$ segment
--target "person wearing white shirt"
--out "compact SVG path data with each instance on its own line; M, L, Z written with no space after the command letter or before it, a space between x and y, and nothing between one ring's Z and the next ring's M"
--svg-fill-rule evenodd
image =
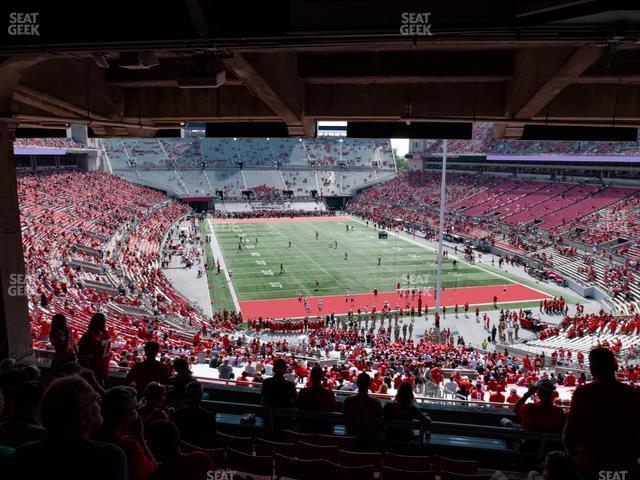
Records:
M250 359L245 366L244 369L251 377L255 376L256 370L256 368L252 363Z
M444 390L445 394L451 394L449 395L455 396L456 393L458 389L458 386L453 377L450 377L448 383L447 381L444 385Z
M266 363L264 367L266 376L272 376L273 374L273 364L271 363Z

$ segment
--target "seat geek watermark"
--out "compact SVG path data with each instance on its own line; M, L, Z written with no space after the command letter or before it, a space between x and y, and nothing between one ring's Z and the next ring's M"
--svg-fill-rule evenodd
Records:
M430 20L431 12L403 12L401 15L401 19L400 34L404 36L432 36Z
M207 471L206 480L233 480L236 472L232 470L211 470Z
M598 480L627 480L627 474L630 473L626 470L622 471L598 471Z
M40 26L39 21L39 12L10 12L9 17L8 34L12 36L40 36L39 30Z
M26 296L26 276L23 274L18 274L12 273L9 277L8 295L13 297L20 296Z

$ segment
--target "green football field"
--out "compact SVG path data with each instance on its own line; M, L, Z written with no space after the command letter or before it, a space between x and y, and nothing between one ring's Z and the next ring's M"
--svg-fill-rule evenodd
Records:
M394 235L385 240L378 239L376 230L359 222L345 219L332 221L279 222L220 224L210 225L222 250L227 268L231 271L234 288L240 301L296 297L300 293L306 296L342 295L347 291L354 293L369 293L376 288L381 292L395 291L397 282L405 288L435 288L436 253ZM459 261L455 271L452 260L445 260L443 267L443 287L450 288L473 286L500 285L513 282L471 265ZM237 249L241 234L247 239L241 250ZM284 273L280 273L280 262L284 264ZM321 288L315 289L316 278ZM351 229L347 233L346 224ZM382 260L378 266L378 256ZM319 238L315 239L316 230Z

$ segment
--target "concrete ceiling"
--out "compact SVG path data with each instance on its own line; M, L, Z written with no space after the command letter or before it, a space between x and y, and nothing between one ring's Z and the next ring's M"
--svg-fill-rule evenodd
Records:
M177 128L190 121L234 123L251 122L283 122L290 136L313 136L317 120L413 121L494 121L499 136L518 139L525 124L640 126L640 29L638 12L623 1L504 1L416 2L304 0L289 3L236 1L231 5L195 0L186 0L162 7L162 18L143 16L151 12L158 16L158 3L142 2L134 6L117 0L88 10L83 3L62 12L45 3L39 11L40 33L39 37L4 37L0 50L0 116L26 127L58 126L67 123L87 123L97 135L153 135L160 129ZM405 36L401 34L402 12L429 12L430 36ZM218 88L178 88L180 78L211 78L224 69L227 81ZM143 69L122 68L139 57L154 65ZM621 21L620 11L630 12L626 23Z

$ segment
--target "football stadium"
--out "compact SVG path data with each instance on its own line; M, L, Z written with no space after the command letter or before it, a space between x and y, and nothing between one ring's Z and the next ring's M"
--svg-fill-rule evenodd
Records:
M640 479L640 9L626 1L410 2L301 0L297 1L216 3L197 0L159 4L113 2L92 6L70 1L68 13L52 3L25 2L6 5L7 26L0 50L0 479L52 478L122 480L225 479L475 480Z

